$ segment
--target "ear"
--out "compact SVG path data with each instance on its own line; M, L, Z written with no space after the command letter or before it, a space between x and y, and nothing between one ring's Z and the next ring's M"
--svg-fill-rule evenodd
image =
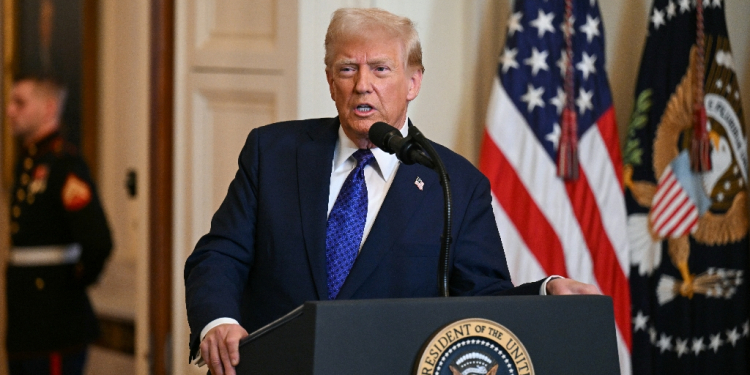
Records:
M407 95L407 101L411 101L417 97L419 93L423 76L422 70L418 68L414 68L409 79L409 87Z
M329 85L329 89L331 97L331 99L335 101L335 97L334 92L335 88L334 87L334 80L333 75L330 70L330 68L326 68L325 70L326 74L326 78Z
M44 97L44 103L45 119L51 120L57 118L59 114L58 112L62 110L59 107L59 101L51 97Z

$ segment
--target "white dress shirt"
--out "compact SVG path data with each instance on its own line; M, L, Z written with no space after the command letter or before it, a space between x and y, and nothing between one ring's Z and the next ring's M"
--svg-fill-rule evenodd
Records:
M364 172L368 195L368 208L366 221L360 246L360 250L367 237L388 191L400 163L395 154L389 154L377 147L370 150L376 160L365 167ZM334 153L329 191L328 214L330 214L340 191L347 177L356 166L356 159L352 156L358 149L354 142L348 138L340 126L338 140ZM400 131L405 138L408 133L408 127L406 122Z

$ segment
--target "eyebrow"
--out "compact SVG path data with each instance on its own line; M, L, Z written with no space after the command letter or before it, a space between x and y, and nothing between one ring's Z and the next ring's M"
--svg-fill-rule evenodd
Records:
M395 66L395 62L391 59L386 57L377 58L367 61L366 65L378 65L386 63L391 63ZM338 61L333 64L336 65L359 65L355 59L350 59L346 58Z

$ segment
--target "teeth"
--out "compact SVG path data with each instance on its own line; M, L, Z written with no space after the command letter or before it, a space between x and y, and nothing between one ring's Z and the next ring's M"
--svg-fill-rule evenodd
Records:
M362 111L368 111L372 109L371 106L367 105L358 105L357 108L357 110Z

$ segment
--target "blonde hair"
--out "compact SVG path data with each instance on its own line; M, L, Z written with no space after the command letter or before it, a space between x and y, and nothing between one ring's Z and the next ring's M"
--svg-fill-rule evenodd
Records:
M415 67L424 72L424 67L422 63L422 52L418 34L413 22L408 18L399 16L378 8L342 8L335 11L332 16L325 39L325 62L327 70L332 67L336 45L353 37L364 37L374 29L378 28L387 32L401 41L405 49L406 61L406 66Z
M58 118L61 114L67 98L67 88L55 77L50 75L33 73L22 73L15 76L13 80L15 85L22 82L29 82L33 83L36 94L44 98L51 99L57 103Z

